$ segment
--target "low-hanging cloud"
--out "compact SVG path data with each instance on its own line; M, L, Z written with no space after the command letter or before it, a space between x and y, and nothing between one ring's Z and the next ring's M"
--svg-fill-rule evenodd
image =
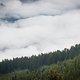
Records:
M7 58L10 59L14 57L29 56L33 55L31 54L37 54L35 55L42 53L53 51L59 49L61 50L66 47L69 48L70 46L80 42L80 36L79 38L80 32L80 14L79 5L80 1L78 0L40 0L32 1L28 2L26 0L22 1L23 0L1 0L0 3L0 60ZM25 3L24 3L25 1L27 2Z
M15 17L13 18L19 18L17 19L21 18L25 18L34 16L39 15L56 15L64 13L67 11L72 10L77 8L78 9L80 5L80 1L78 0L35 0L37 1L33 0L6 0L8 1L4 0L1 0L0 3L1 4L0 7L0 18L4 18L2 19L7 18L13 17L11 18ZM26 1L29 1L33 3L29 3ZM26 2L25 4L23 3ZM3 5L5 6L2 6Z

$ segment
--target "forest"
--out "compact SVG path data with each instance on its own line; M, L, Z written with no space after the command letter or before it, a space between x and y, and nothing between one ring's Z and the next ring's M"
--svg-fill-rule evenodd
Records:
M0 63L0 80L80 80L80 44L76 44L75 46L71 46L71 48L69 49L65 48L65 49L61 51L59 50L52 52L42 54L44 53L42 53L37 56L35 55L30 56L32 57L28 57L14 58L11 60L6 59L1 62Z

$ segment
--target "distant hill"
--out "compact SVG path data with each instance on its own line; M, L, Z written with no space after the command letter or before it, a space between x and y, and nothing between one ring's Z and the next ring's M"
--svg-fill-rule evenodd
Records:
M25 57L17 58L13 58L13 60L10 60L6 59L1 62L0 63L0 74L2 74L16 71L17 70L23 70L27 69L30 70L34 70L39 68L45 65L47 65L56 64L65 60L72 59L80 54L80 44L76 44L75 46L71 46L71 48L70 49L66 49L66 48L63 50L62 51L58 50L54 52L46 53L44 54L42 53L39 55L38 56L34 55L30 57Z
M23 70L18 70L11 73L5 74L0 74L0 80L80 80L80 55L77 56L72 59L65 60L62 62L56 63L58 64L54 64L47 66L42 66L41 68L37 69L31 71L27 69Z

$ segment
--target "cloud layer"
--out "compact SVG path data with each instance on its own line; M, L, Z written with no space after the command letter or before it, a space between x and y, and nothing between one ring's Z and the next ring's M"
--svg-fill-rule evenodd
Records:
M80 2L79 0L37 0L39 1L32 0L29 2L28 3L27 0L22 1L23 0L1 0L0 3L0 60L7 58L10 59L14 57L29 56L36 54L53 51L59 49L61 50L66 47L68 48L72 45L77 44L75 43L80 43L80 12L79 8ZM26 1L26 3L24 3L25 1Z
M4 0L1 0L0 3L1 3L0 8L0 15L1 13L0 17L3 18L7 18L8 16L8 18L12 17L19 18L23 18L30 17L38 15L44 15L42 14L49 15L55 15L65 13L67 11L74 9L78 9L80 6L80 1L78 0L35 0L37 1L33 0L6 0L8 1ZM32 1L32 3L28 3L27 1ZM22 2L27 2L25 4Z

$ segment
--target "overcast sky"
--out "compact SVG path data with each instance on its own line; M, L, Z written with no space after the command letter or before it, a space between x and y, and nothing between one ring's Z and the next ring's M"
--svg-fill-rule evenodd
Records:
M37 55L41 53L44 53L57 50L61 50L65 48L70 48L70 46L80 43L80 0L0 0L0 61L6 58L11 59L14 57L29 56L37 54L35 55Z

